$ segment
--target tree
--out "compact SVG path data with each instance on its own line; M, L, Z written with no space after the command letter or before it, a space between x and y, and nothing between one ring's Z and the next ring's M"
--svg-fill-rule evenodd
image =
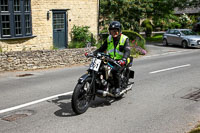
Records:
M124 28L125 29L129 29L137 31L139 31L138 26L139 28L140 19L143 18L145 12L145 8L143 4L140 3L140 0L134 0L136 1L130 0L101 0L100 13L100 25L103 26L113 20L116 20L121 22Z
M182 9L187 7L190 6L194 7L200 4L199 0L101 0L100 13L100 26L104 26L113 20L117 20L121 22L125 30L126 29L133 30L137 32L141 31L140 30L140 20L145 18L149 18L153 20L155 24L169 22L169 20L173 19L177 19L173 14L175 8L177 7Z

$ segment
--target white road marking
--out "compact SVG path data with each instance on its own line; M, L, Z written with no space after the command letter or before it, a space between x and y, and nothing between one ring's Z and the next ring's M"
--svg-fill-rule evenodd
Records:
M167 55L180 53L184 52L188 52L188 50L180 50L182 51L169 52L160 54L156 54L147 56L143 56L143 58L147 58L154 57Z
M191 64L185 64L187 65L183 65L169 68L159 70L151 72L150 73L150 74L154 74L157 73L171 70L185 67L191 66Z
M61 96L65 95L69 95L73 93L73 91L70 92L59 94L52 96L37 100L27 103L12 107L5 109L0 110L0 114L3 113L15 110L25 107L35 104L45 101L47 101L47 100L55 98Z

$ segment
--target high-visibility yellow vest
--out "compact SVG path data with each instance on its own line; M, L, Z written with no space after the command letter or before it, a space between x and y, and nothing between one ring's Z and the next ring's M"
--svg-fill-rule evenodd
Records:
M107 55L108 53L111 57L112 58L118 60L122 59L124 54L124 53L119 51L119 47L122 46L124 46L125 43L127 38L128 38L128 37L122 34L121 33L120 39L118 43L116 48L114 50L114 44L113 37L110 35L108 36L107 41Z

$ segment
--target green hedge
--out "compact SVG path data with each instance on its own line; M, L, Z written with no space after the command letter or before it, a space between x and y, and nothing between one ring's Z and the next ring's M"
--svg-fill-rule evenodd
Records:
M86 47L86 43L85 42L77 41L71 41L68 46L68 48L82 48Z
M131 50L131 56L132 56L136 58L140 55L143 54L141 55L145 54L142 52L145 51L145 45L146 41L145 40L141 35L136 32L127 30L123 30L122 33L127 36L129 37Z
M164 33L161 33L157 34L153 35L155 36L150 37L146 37L146 41L151 42L162 42L163 34Z
M122 30L122 34L123 34L127 36L128 36L130 41L136 40L140 40L141 41L145 44L146 42L144 38L138 33L133 31L127 30ZM105 41L103 40L106 40L109 35L108 33L102 33L100 34L101 40Z
M141 26L145 28L145 33L146 37L150 37L152 33L153 29L153 27L150 20L148 19L147 19L143 21L141 25Z
M147 24L151 24L151 21L148 19L147 19L143 21L141 25L142 27L146 27Z
M122 33L127 36L128 36L130 41L136 40L141 41L144 45L146 43L145 39L138 33L133 31L125 30L123 30Z

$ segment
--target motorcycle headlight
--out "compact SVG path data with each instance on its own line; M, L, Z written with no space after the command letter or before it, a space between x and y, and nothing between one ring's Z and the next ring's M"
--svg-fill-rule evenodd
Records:
M101 57L101 53L99 53L98 52L97 57Z

